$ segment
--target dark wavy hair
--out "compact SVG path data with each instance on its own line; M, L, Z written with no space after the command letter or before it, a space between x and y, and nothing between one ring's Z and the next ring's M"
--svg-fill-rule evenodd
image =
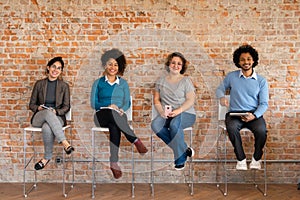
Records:
M109 59L113 58L114 59L115 59L118 64L118 74L122 76L123 75L126 68L126 59L123 53L119 50L114 48L114 49L109 50L104 52L104 53L101 57L101 62L103 67L105 66Z
M61 68L62 66L61 71L63 71L64 66L64 62L62 58L63 57L55 57L53 58L52 59L48 61L47 66L50 67L56 62L57 62L57 61L61 63ZM48 75L49 71L46 67L46 72Z
M250 53L250 54L252 57L254 62L252 66L252 68L256 68L254 67L257 66L259 58L258 53L251 45L246 45L248 44L244 45L243 45L239 47L239 48L234 51L233 56L233 61L236 66L236 67L241 68L241 66L239 64L240 59L240 55L243 53Z
M182 54L178 52L174 52L174 53L169 54L167 58L167 60L165 64L166 66L166 70L169 72L170 71L169 68L170 63L173 57L177 57L181 58L182 62L182 68L180 72L180 74L184 74L186 72L187 68L187 61Z

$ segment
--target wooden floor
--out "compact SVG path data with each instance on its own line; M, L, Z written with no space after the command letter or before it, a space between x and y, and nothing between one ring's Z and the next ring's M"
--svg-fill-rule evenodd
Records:
M268 185L268 192L265 198L253 185L247 184L229 184L228 191L228 196L225 197L216 186L215 184L194 184L194 194L192 197L189 193L188 186L184 184L155 184L155 196L151 198L150 187L148 184L135 184L135 200L145 200L149 199L162 200L176 199L185 200L197 199L210 200L255 200L265 199L272 200L300 200L300 190L297 190L297 185L287 184L275 185L277 184ZM36 189L31 192L26 199L31 200L57 200L62 199L82 200L91 199L91 184L75 184L73 189L71 190L66 199L62 194L62 184L39 183ZM95 199L114 200L122 200L131 199L131 184L97 184L95 195ZM0 186L0 200L14 200L25 199L23 196L23 185L18 183L2 183Z

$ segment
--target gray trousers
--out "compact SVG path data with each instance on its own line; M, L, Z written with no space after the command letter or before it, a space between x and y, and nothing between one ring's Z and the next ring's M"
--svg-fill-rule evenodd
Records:
M42 128L42 133L44 145L44 149L45 153L44 154L44 158L48 160L52 158L53 152L53 147L55 138L57 139L58 143L60 143L66 139L64 132L62 129L63 121L60 117L56 116L52 111L48 110L45 109L36 113L33 119L32 124L33 127L37 127Z

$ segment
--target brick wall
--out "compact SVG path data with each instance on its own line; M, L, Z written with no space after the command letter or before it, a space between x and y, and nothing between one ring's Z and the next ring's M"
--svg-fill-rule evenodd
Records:
M55 0L51 1L39 0L0 0L1 15L0 24L0 84L1 88L0 123L0 181L5 182L22 182L23 164L23 128L29 125L31 113L28 108L29 99L34 82L43 77L47 61L54 56L61 55L66 63L64 78L71 86L73 117L73 143L76 149L74 156L76 181L81 182L91 182L91 167L92 151L90 130L93 125L93 112L89 104L90 89L93 82L102 72L100 57L104 50L116 47L124 52L129 63L124 78L128 80L133 98L133 125L138 136L142 138L150 150L151 94L155 80L165 72L164 65L166 55L174 51L182 52L189 61L188 72L197 86L197 122L194 127L193 145L196 149L195 182L216 182L215 163L214 164L217 136L217 104L214 91L226 73L236 69L232 62L232 53L240 44L249 43L259 51L260 59L256 71L268 79L270 95L269 108L265 116L268 123L269 134L267 142L267 159L273 162L268 162L268 172L269 182L278 183L296 183L300 173L300 165L293 160L299 160L300 148L299 123L300 112L299 91L300 80L298 74L300 62L300 5L298 0L213 0L209 1L149 0ZM183 182L181 175L169 169L171 164L172 156L169 149L155 137L155 158L169 158L169 162L155 165L156 182ZM137 182L149 182L150 155L136 156L140 161L136 163ZM105 144L106 136L98 134L96 144L104 148L97 150L99 156L106 156L101 153L108 150ZM121 159L129 159L130 146L123 138ZM120 182L130 182L130 165L121 163L125 173ZM106 170L99 178L107 182L112 181L111 172ZM59 180L59 176L46 173L48 182ZM107 169L107 164L99 164L100 169ZM57 168L54 164L48 167Z

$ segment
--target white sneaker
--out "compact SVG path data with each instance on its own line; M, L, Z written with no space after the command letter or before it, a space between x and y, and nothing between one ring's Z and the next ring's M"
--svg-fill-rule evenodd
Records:
M247 168L246 157L245 159L241 161L237 161L236 169L239 170L247 170Z
M250 169L254 169L259 170L261 169L261 160L256 161L252 156L252 160L249 166Z

